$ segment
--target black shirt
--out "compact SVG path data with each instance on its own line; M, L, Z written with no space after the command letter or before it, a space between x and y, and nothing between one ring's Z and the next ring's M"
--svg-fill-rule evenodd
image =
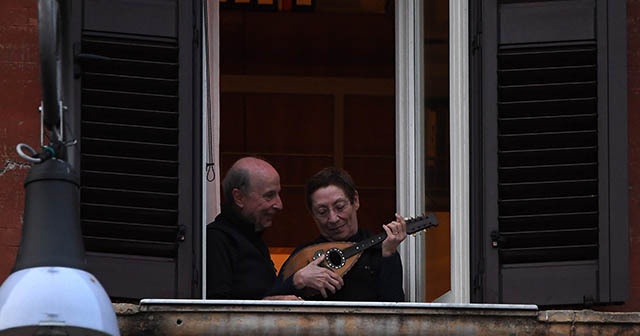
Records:
M276 278L276 272L269 251L260 234L255 232L254 224L245 220L229 207L223 207L222 211L213 222L207 225L207 299L262 299L273 285Z
M279 277L270 295L293 294L298 295L307 300L352 301L372 301L401 302L405 300L402 282L402 265L400 257L397 252L388 257L382 257L381 245L379 244L364 251L358 260L348 272L343 276L344 286L334 294L330 294L325 299L319 294L312 296L306 296L307 292L303 290L296 290L293 285L292 276L285 280ZM359 242L373 235L365 229L359 229L357 233L347 240L353 242ZM328 242L324 237L318 237L317 239L296 248L291 255L310 245Z

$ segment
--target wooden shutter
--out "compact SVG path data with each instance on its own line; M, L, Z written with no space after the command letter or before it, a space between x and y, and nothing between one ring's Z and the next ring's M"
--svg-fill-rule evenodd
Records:
M82 17L79 41L75 47L77 72L80 82L79 162L81 174L81 220L89 268L100 279L110 296L123 299L197 297L200 241L199 178L200 146L199 105L200 99L198 35L199 7L196 1L158 0L151 1L121 0L87 0L76 2L75 15Z
M604 303L624 301L628 289L626 191L626 98L624 29L625 12L623 2L602 0L526 1L484 1L477 35L481 50L475 57L481 57L482 111L481 123L475 126L482 142L481 173L475 176L483 180L481 196L484 228L479 244L485 258L477 261L485 264L477 269L484 270L483 301L489 302L555 305Z

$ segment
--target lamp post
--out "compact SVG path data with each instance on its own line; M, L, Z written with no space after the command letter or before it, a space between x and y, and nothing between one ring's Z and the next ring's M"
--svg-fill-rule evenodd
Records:
M25 202L21 241L13 271L0 287L0 335L59 335L120 336L117 319L108 295L98 280L86 270L85 255L80 222L79 183L78 178L72 167L66 160L66 146L76 142L64 143L63 65L63 57L69 53L64 48L61 18L67 18L70 2L66 0L38 0L38 18L41 77L43 96L41 107L41 134L46 133L51 141L39 154L26 144L18 144L17 149L19 155L33 164L25 180ZM24 154L23 149L28 149L30 155Z

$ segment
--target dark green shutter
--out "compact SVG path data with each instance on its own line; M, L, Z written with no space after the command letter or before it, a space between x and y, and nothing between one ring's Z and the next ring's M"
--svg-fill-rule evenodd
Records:
M157 0L153 1L113 0L87 0L76 2L75 14L82 17L80 39L76 46L76 69L80 85L79 157L81 176L81 212L82 226L89 267L103 284L111 297L124 299L198 297L199 280L200 212L200 184L198 164L200 160L200 101L199 34L200 6L198 1Z
M480 18L482 29L476 32L481 41L481 52L471 57L481 57L482 112L481 123L475 124L482 153L481 174L473 175L483 180L481 193L483 228L478 248L484 256L476 270L484 272L481 299L486 302L515 303L532 303L542 305L567 305L618 302L625 300L628 288L627 271L626 163L626 127L625 46L619 44L617 33L624 36L624 26L614 22L625 21L623 1L576 0L567 1L485 1Z

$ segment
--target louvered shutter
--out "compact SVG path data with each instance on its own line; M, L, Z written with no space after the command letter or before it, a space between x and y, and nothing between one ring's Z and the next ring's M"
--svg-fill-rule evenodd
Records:
M80 122L81 220L89 267L103 284L110 296L123 299L197 297L198 288L199 212L199 184L198 169L200 141L198 110L199 103L198 61L194 61L193 55L199 55L197 48L197 6L195 1L86 0L75 2L77 14L83 17L79 42L76 46L76 63L79 71L81 113Z
M504 1L485 1L482 18L482 113L484 230L481 245L485 252L484 301L506 303L532 303L543 305L589 304L622 301L626 296L627 272L626 159L620 151L626 149L626 118L624 68L625 49L613 34L624 34L624 27L612 22L626 19L618 1L577 0L573 1ZM618 82L624 85L611 90Z

